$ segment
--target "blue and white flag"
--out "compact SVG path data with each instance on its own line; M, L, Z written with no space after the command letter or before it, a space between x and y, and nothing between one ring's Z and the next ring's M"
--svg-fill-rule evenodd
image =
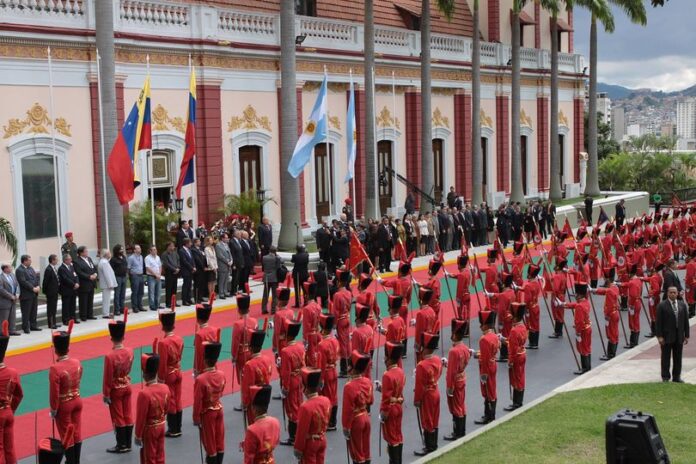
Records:
M287 170L293 178L297 178L302 172L311 159L312 151L315 146L325 140L327 135L326 131L327 125L327 75L325 74L321 87L309 119L302 134L298 140Z
M347 134L347 145L348 163L347 172L345 180L346 183L350 181L354 176L356 156L356 129L355 110L354 89L351 75L349 99L347 117L347 125L346 130Z

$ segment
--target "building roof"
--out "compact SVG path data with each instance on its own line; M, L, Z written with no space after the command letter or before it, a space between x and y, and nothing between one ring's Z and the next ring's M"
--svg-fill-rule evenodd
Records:
M450 22L438 11L436 0L431 0L432 32L453 35L471 37L473 27L473 19L466 0L455 0L455 12ZM374 24L405 29L406 25L398 7L420 17L421 5L421 0L374 0ZM317 0L317 17L362 23L364 19L364 0ZM279 13L280 7L280 0L256 0L252 2L248 0L191 0L192 3L200 3L211 4L267 13Z

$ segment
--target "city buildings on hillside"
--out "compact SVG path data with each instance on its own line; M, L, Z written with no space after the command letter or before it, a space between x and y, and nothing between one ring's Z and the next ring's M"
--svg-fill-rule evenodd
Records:
M688 150L696 148L696 98L686 98L677 102L676 134L678 138L677 144L677 148L683 150Z

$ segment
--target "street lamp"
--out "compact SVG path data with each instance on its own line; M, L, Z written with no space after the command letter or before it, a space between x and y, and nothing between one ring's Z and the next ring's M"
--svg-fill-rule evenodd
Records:
M256 198L259 203L259 212L260 210L259 224L262 221L264 213L264 204L266 196L266 190L262 189L258 189L257 191L256 189Z
M181 198L176 198L175 201L175 208L178 214L178 218L179 226L181 225L183 206L185 201Z

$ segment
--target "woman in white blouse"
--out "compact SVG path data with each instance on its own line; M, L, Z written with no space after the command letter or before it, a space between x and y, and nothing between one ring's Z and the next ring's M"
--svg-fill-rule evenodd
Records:
M214 293L217 279L217 271L218 267L216 254L215 251L215 245L212 236L206 236L204 243L205 244L204 251L206 262L206 267L205 269L209 296Z
M426 247L428 243L429 237L429 230L427 222L422 215L419 214L417 224L418 228L420 237L420 242L419 246L420 250L419 256L425 255Z

